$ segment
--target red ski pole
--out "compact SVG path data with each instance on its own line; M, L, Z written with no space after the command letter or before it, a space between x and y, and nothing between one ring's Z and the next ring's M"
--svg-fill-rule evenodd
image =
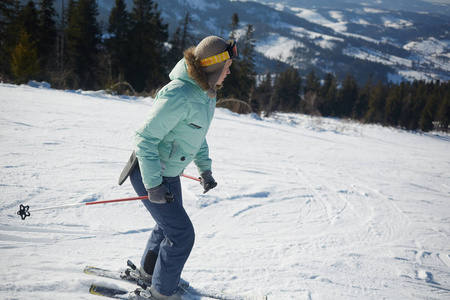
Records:
M199 178L188 175L182 174L182 176L190 179L195 180L200 182L202 180Z
M55 209L57 208L61 208L74 207L87 205L102 204L118 202L130 201L137 200L143 200L148 199L148 196L141 196L139 197L135 197L118 199L108 200L99 201L95 201L80 203L75 203L57 206L54 206L37 209L33 209L32 212ZM26 217L30 216L29 206L28 205L24 206L22 203L19 207L19 211L16 213L21 216L22 220L26 220Z
M32 210L32 212L34 212L59 208L75 207L79 206L99 204L104 204L108 203L121 202L139 200L143 200L148 199L148 196L141 196L137 197L125 198L109 200L95 201L79 203L75 203L57 206L54 206L37 209ZM19 207L19 211L16 213L25 221L26 217L30 216L29 206L28 205L24 206L22 203ZM200 179L195 177L183 174L181 176L198 181L200 181Z

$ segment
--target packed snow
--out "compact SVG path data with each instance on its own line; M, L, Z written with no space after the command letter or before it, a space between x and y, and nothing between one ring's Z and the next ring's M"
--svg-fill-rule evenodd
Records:
M385 27L395 28L396 29L400 29L410 27L412 27L414 24L411 22L410 21L392 17L382 17L381 19Z
M338 22L332 21L323 16L319 13L314 10L305 9L301 8L290 8L295 12L298 17L308 20L310 22L322 25L333 29L334 30L339 32L342 31L344 32L347 31L347 22L343 21L343 15L341 12L333 11L329 12L331 18L339 20Z
M422 53L428 56L437 55L442 55L446 56L450 59L450 54L448 53L450 48L450 40L445 40L441 41L434 38L429 38L421 41L414 41L407 44L403 46L404 49L416 52Z
M326 118L318 118L295 114L278 114L262 119L255 115L239 115L218 108L208 136L217 187L204 195L198 182L186 178L182 179L185 206L196 229L196 243L182 276L196 288L248 295L264 294L273 299L450 299L450 136L436 133L426 134ZM89 276L82 272L86 264L119 271L129 259L138 263L154 222L140 201L33 211L44 207L136 196L128 180L122 187L117 185L118 177L132 150L133 132L144 120L154 99L113 96L100 91L95 92L54 90L43 84L21 85L0 84L1 172L0 248L1 254L0 299L100 299L87 291L93 282L131 289L132 285ZM29 205L31 216L22 221L16 213L20 204ZM184 173L198 176L193 164Z
M265 56L272 59L276 59L285 62L289 62L294 55L294 51L296 48L305 47L301 42L281 36L277 34L272 34L264 39L260 41L256 44L255 50L261 53L264 53Z
M363 48L349 47L343 50L343 52L346 55L351 56L369 61L383 63L381 64L392 66L399 66L412 67L413 61L409 59L405 59L397 56L387 54L380 51L373 50L368 48Z

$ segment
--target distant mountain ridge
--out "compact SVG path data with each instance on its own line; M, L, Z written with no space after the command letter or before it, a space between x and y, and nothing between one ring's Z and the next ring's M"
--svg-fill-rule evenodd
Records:
M302 76L306 76L313 69L319 77L323 77L326 72L333 72L341 81L349 71L362 83L371 75L377 80L397 82L403 80L450 80L450 5L416 0L397 0L393 2L384 0L367 0L362 3L355 0L288 0L281 2L266 0L253 1L197 0L156 0L164 21L169 24L169 31L173 32L184 17L186 12L190 11L192 33L199 38L209 35L219 35L226 38L229 33L232 13L238 13L242 32L247 24L252 24L255 30L257 72L261 74L268 71L275 72L280 68L279 59L282 63L281 67L291 65L297 68ZM110 10L114 5L114 0L98 0L100 14L99 18L106 25ZM133 0L126 0L127 8L131 10Z
M430 0L426 1L422 0L398 0L394 1L388 0L367 0L363 1L357 0L286 0L282 1L264 0L252 0L254 1L267 4L271 4L280 3L294 7L301 7L311 9L316 9L320 8L329 9L348 9L364 7L368 7L388 10L393 11L414 12L418 13L423 12L446 15L450 16L450 1L446 0Z

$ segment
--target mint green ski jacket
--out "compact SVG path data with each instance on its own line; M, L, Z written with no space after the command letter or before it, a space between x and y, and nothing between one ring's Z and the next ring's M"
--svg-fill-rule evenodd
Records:
M212 161L209 157L209 150L206 138L207 133L214 115L216 103L216 98L210 99L205 91L192 79L188 75L186 61L182 58L169 75L171 81L158 92L153 105L144 124L135 132L135 150L144 184L147 189L158 186L162 183L162 176L173 177L180 175L193 160L196 165L200 174L205 171L210 170Z

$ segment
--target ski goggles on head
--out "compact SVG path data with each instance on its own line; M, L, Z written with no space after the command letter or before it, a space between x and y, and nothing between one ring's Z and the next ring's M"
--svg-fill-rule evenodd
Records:
M227 50L231 58L232 59L239 58L239 54L236 41L234 40L232 40L228 42L228 45Z
M230 59L234 59L239 57L239 53L237 47L236 41L235 40L227 42L229 43L225 51L219 54L200 60L200 63L201 67L207 67L221 62Z

